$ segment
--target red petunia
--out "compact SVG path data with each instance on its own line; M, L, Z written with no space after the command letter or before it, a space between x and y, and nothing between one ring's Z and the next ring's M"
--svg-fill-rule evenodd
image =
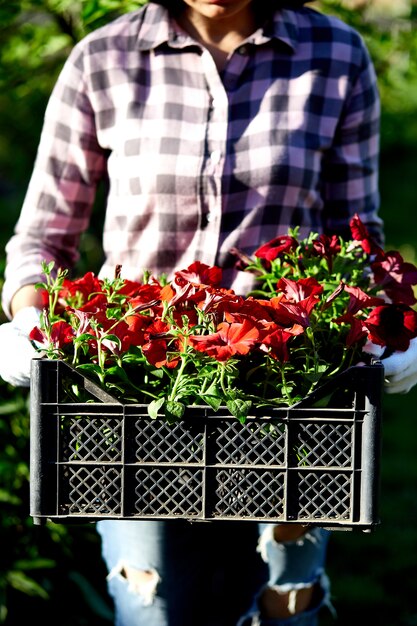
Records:
M148 328L152 321L151 317L139 314L134 313L134 314L127 316L125 320L129 330L130 340L130 344L136 346L140 346L144 344L146 340L145 337L145 333L147 332Z
M72 296L81 295L83 303L87 302L90 298L98 293L103 293L102 282L93 272L87 272L83 277L74 280L64 279L62 288L60 292L60 298L67 300L69 295Z
M323 292L323 286L319 284L317 280L311 276L307 278L302 278L295 281L287 278L281 278L278 282L277 287L277 291L284 294L286 300L290 302L301 302L313 296L313 300L317 300L319 295Z
M199 286L216 286L220 285L222 278L222 269L216 266L209 266L203 263L197 261L189 265L187 269L175 272L174 278L179 284L188 283Z
M353 240L360 242L360 244L365 253L370 255L374 255L378 258L382 258L384 255L383 249L379 246L371 235L366 227L363 223L358 214L355 214L353 218L350 221L350 228Z
M266 347L268 352L272 358L278 360L282 363L289 361L289 354L288 343L293 337L303 333L305 329L300 325L296 324L292 327L287 329L279 328L277 327L273 332L269 333L264 337L262 347Z
M254 254L256 257L271 261L281 256L286 253L290 253L296 249L298 244L297 240L293 237L288 235L284 235L277 237L259 247Z
M204 352L219 361L224 361L237 354L244 355L259 341L259 332L258 328L246 319L241 323L230 323L224 322L219 325L216 332L212 334L199 336L195 335L190 337L190 345L200 352Z
M392 302L406 304L411 306L417 302L412 286L417 284L417 267L411 263L404 262L403 258L399 252L395 251L390 251L385 253L384 258L376 261L371 265L375 282L381 289L383 289Z
M142 350L144 355L151 364L158 368L165 367L172 369L176 367L180 360L178 356L171 354L180 350L181 344L179 340L172 337L169 333L169 325L160 320L155 320L148 328L145 337L147 339L146 343L142 345Z
M313 248L316 254L326 259L328 266L329 271L331 272L333 264L333 259L339 254L341 250L340 238L336 235L329 236L325 234L320 234L313 242Z
M407 305L387 304L379 306L372 310L368 317L364 322L369 334L369 340L376 344L387 347L393 350L405 351L409 346L411 339L417 336L417 312Z
M140 282L128 280L125 279L122 285L115 290L116 293L127 296L130 298L137 297L141 292L144 287L148 287L148 285L144 285Z
M354 287L346 285L344 285L344 289L350 296L348 305L347 312L353 315L365 308L369 308L375 306L384 304L384 298L370 296L358 287Z
M144 284L140 284L137 288L133 287L138 283L132 283L128 282L125 286L121 288L118 292L128 296L130 304L133 307L160 299L161 285L156 281ZM132 288L133 292L128 291Z
M131 331L129 325L123 320L109 320L104 329L97 329L96 333L100 338L100 336L104 337L102 341L101 345L111 353L117 356L119 356L125 353L133 343L135 336ZM106 338L106 335L112 335L118 338L119 342L110 338Z
M313 242L313 248L318 255L326 258L336 256L341 250L340 238L336 235L329 236L325 234L320 234Z
M47 332L37 327L33 328L29 335L29 339L38 343L40 347L47 349L52 346L57 349L62 349L67 345L72 343L74 339L74 332L70 324L64 321L56 321L50 328L49 337Z
M367 335L368 331L365 325L363 320L355 317L352 313L349 312L333 320L334 323L338 324L345 323L350 325L350 329L347 335L346 340L346 346L350 347L362 341Z
M78 310L93 314L97 313L100 311L106 311L108 304L108 302L106 294L102 293L101 294L97 294L90 299L86 301L78 307Z

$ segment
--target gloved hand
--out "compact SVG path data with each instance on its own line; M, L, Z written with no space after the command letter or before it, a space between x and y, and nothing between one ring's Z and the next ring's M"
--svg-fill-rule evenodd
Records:
M31 361L38 353L31 343L28 337L30 332L35 326L39 325L41 311L35 307L31 306L20 309L16 314L12 321L0 325L0 375L3 380L17 387L29 387L30 381L30 377Z
M417 384L417 338L412 338L408 349L404 351L396 351L391 355L386 358L382 358L382 363L384 367L385 379L385 391L388 393L407 393L413 386Z

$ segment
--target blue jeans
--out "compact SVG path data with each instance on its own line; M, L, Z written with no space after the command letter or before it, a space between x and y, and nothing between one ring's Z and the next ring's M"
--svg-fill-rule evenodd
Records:
M102 540L103 557L109 572L108 588L114 602L116 626L317 626L317 613L324 604L330 607L328 583L324 568L329 531L317 527L308 530L301 540L278 543L273 540L272 533L273 525L231 521L195 522L176 520L159 521L153 520L105 520L97 523L97 528ZM284 592L310 586L318 581L320 590L314 606L309 610L281 620L263 620L259 614L257 599L265 586L272 586ZM135 578L137 573L146 576L146 580Z

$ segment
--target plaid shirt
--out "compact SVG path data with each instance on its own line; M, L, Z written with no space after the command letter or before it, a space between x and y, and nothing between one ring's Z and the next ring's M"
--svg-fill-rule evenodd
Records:
M105 260L99 276L113 276L116 264L121 264L123 278L139 279L144 269L169 275L197 260L224 268L224 284L243 294L250 288L249 275L233 270L232 246L250 254L263 243L299 224L301 237L312 231L345 233L349 218L357 211L370 230L381 237L381 221L377 214L378 202L379 101L374 70L364 43L358 33L338 20L308 8L276 11L273 19L248 38L232 54L220 75L210 54L179 28L163 7L152 3L95 31L75 46L63 69L49 101L35 167L15 234L8 243L6 276L2 302L7 313L12 294L23 285L41 281L40 262L54 259L57 266L73 267L77 260L80 234L88 228L97 184L105 178L109 182L103 239Z

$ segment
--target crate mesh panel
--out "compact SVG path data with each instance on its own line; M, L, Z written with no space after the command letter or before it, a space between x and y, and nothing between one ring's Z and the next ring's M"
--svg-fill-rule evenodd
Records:
M105 462L120 461L122 457L122 422L118 419L102 417L60 416L60 422L62 431L60 457L65 461L76 461L81 460L86 461Z
M349 474L338 473L334 474L325 472L321 474L309 472L305 473L301 472L298 475L298 494L299 498L298 503L299 508L298 513L298 519L313 519L318 518L340 520L349 520L351 515L351 478Z
M321 423L302 423L298 434L297 449L296 453L298 460L300 466L348 467L352 464L352 424L338 424L332 423L322 424Z
M150 515L196 516L201 515L202 487L202 470L191 468L185 468L146 468L136 471L135 476L135 514Z
M77 514L120 515L121 511L120 495L122 486L121 471L114 468L104 466L100 467L84 467L65 465L61 467L62 477L65 477L65 482L68 486L68 504L66 513Z
M171 426L160 420L148 421L144 419L140 419L136 421L135 452L136 461L143 462L197 462L202 460L203 452L203 438L204 428L193 425L191 429L186 426L184 422L178 422Z
M283 490L284 477L283 473L276 473L269 471L254 470L241 468L235 469L231 468L217 471L215 477L216 483L216 501L215 514L224 517L252 517L261 518L271 516L278 518L282 515Z
M231 464L249 463L255 465L280 465L284 464L286 440L284 424L267 424L261 420L257 422L250 420L244 425L240 424L237 420L224 420L217 425L213 434L216 439L216 461L220 463ZM272 432L266 431L268 426Z

